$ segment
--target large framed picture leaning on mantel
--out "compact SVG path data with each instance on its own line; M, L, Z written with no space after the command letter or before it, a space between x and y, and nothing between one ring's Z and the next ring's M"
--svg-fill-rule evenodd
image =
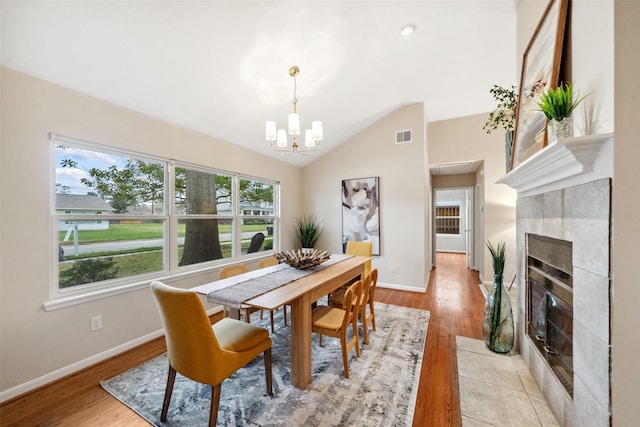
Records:
M546 118L538 106L539 97L548 89L555 89L558 84L562 56L563 44L568 7L568 0L550 0L524 53L518 100L513 151L511 164L513 169L547 145Z
M380 248L379 191L379 177L370 177L366 178L347 179L342 181L342 235L343 253L345 252L348 241L371 241L373 246L372 255L380 256Z

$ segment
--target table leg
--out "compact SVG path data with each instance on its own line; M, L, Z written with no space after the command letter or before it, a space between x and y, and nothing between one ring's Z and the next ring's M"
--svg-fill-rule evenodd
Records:
M305 294L291 302L291 383L296 387L304 390L312 380L311 376L312 372L311 337L311 324L312 320L311 309L311 303L309 294Z
M238 308L230 307L226 307L226 308L229 313L229 317L233 319L240 320L240 311Z

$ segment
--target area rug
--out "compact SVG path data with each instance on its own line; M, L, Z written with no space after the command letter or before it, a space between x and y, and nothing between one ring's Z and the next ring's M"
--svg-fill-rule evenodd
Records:
M412 421L429 318L429 311L375 303L377 330L369 335L369 344L362 346L361 358L356 358L354 349L349 356L350 378L345 380L339 339L323 337L323 347L319 347L317 333L312 338L312 382L304 392L290 385L290 329L283 326L282 309L276 312L276 332L271 334L272 340L273 397L266 394L264 366L261 356L223 382L217 425L261 426L410 426ZM155 426L192 426L207 425L210 405L210 387L192 381L178 374L176 380L166 424L159 420L165 389L168 365L166 353L100 384L104 389ZM267 315L262 321L255 315L254 322L268 329L270 323Z

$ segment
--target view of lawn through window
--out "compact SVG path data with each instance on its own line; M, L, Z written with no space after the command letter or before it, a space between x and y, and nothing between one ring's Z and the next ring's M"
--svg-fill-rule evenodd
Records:
M65 289L90 284L121 283L138 279L141 275L160 276L192 266L274 249L276 183L241 176L198 166L184 165L178 162L111 150L66 138L54 137L56 182L55 207L58 247L58 289Z

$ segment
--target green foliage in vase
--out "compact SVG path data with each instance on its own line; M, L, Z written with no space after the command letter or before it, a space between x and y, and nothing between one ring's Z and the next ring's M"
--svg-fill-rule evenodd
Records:
M561 84L555 89L549 89L542 94L538 102L538 106L540 109L549 120L561 121L563 118L570 117L574 109L589 95L586 95L580 98L573 93L573 83Z
M517 95L515 86L511 86L511 88L504 88L495 84L490 91L490 93L496 101L498 105L494 111L489 114L489 117L482 128L489 134L501 126L506 131L513 131L515 122L517 105Z
M317 241L322 230L320 223L315 216L304 216L304 217L296 219L296 226L297 236L302 248L314 248Z
M502 278L504 270L506 258L506 251L505 242L500 242L495 248L489 240L487 240L486 244L491 254L493 263L494 274Z

